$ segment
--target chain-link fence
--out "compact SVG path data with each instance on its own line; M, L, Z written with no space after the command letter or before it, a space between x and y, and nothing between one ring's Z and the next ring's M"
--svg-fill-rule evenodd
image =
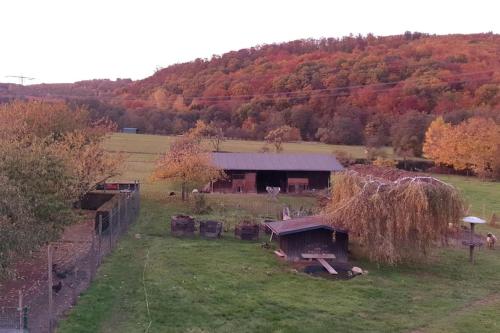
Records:
M117 191L113 197L95 211L82 212L82 216L86 221L68 227L59 241L51 243L33 255L26 267L21 266L23 277L27 283L20 283L17 299L11 295L1 295L5 299L10 299L10 304L0 304L0 333L7 332L27 332L44 333L54 331L57 321L75 305L80 294L87 289L94 278L97 269L105 256L111 252L119 239L127 230L130 224L136 220L140 207L140 192L136 191ZM13 295L13 287L9 290ZM15 299L16 303L12 304Z
M20 332L25 332L24 328L27 326L27 316L28 308L22 305L17 307L0 307L0 332L13 332L17 331Z

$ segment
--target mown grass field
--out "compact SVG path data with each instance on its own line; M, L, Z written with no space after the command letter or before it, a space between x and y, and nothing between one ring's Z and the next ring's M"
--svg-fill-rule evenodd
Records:
M183 239L172 237L169 231L169 216L178 213L192 213L192 203L181 203L178 198L168 198L165 194L170 185L161 183L151 184L148 178L157 154L168 147L168 137L117 135L108 144L109 149L129 151L124 177L143 181L141 216L99 270L98 277L65 321L60 324L59 332L145 332L149 326L149 332L489 332L500 332L500 251L480 250L475 266L468 265L466 249L439 249L426 263L393 267L377 266L357 258L356 263L370 273L347 281L328 280L306 275L277 260L271 249L262 249L260 243L238 241L228 232L221 240ZM296 208L314 206L314 199L282 196L276 203L261 195L208 195L208 203L213 209L207 216L219 218L230 225L242 217L256 217L272 214L286 204ZM486 183L460 177L442 177L460 188L471 203L471 210L476 214L500 210L500 183ZM247 141L226 143L231 151L250 149ZM310 151L310 145L296 146L294 151ZM334 149L326 145L318 145L330 153ZM145 289L149 306L148 314Z

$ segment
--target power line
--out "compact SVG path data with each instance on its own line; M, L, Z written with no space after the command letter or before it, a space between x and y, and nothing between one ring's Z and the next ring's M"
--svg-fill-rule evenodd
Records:
M34 80L35 78L25 76L21 75L9 75L5 77L7 77L15 78L19 79L21 85L24 85L24 80Z
M408 79L371 84L357 85L352 85L343 87L314 89L306 91L277 92L269 93L251 94L231 95L223 96L219 95L209 96L184 96L181 94L173 95L193 100L218 103L219 102L230 102L242 99L250 99L262 96L262 100L275 100L281 98L310 98L308 97L321 98L343 96L348 96L352 94L352 90L356 90L368 88L374 88L373 92L378 93L396 89L400 90L406 88L403 86L395 87L400 83L418 83L423 79L421 78ZM418 87L432 87L447 86L453 84L460 84L487 80L490 78L476 78L457 80L452 80L454 78L467 77L478 75L487 74L491 77L494 73L493 71L482 71L476 72L461 73L438 78L441 80L451 80L450 82L423 83ZM146 100L137 97L103 96L98 96L90 95L86 96L72 95L58 95L49 93L48 95L39 97L68 99L66 98L93 99L113 101L134 101L143 102ZM489 82L495 84L499 82Z

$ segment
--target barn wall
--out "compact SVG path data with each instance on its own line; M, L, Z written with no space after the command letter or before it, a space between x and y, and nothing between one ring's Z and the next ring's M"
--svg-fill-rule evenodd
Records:
M213 192L230 193L257 193L256 184L256 173L252 171L225 170L226 176L227 174L227 179L220 181L215 182L213 185Z
M308 189L310 190L314 189L318 190L328 188L330 179L330 172L326 171L288 171L287 174L287 178L308 178Z

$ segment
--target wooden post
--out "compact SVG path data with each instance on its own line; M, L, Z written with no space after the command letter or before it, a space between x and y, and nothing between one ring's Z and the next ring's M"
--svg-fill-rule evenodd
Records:
M118 220L121 220L121 202L122 198L120 195L118 202Z
M98 265L102 264L101 263L101 259L102 243L102 214L99 215L98 230Z
M128 201L130 197L130 193L129 192L125 198L125 216L124 220L126 225L128 224ZM121 234L121 221L119 218L118 222L119 230L119 234Z
M474 258L473 254L474 250L474 242L473 244L474 234L475 225L476 224L472 223L471 224L470 230L471 228L470 241L469 249L470 255L470 261L473 265L474 263Z
M96 254L95 245L95 232L94 230L91 240L91 253L92 259L91 257L90 263L91 267L90 268L90 277L89 282L93 282L92 281L95 275L95 272L97 264Z
M52 328L53 296L53 279L52 272L53 274L52 265L52 248L50 244L49 244L47 248L48 267L48 310L49 328L49 332L52 332Z
M113 213L113 209L111 213L111 218L110 218L108 223L109 225L109 234L110 232L109 243L110 251L111 251L113 244Z
M23 298L21 290L19 290L18 293L18 302L19 320L19 331L22 332L24 331L23 326L23 314L24 316L23 309Z

